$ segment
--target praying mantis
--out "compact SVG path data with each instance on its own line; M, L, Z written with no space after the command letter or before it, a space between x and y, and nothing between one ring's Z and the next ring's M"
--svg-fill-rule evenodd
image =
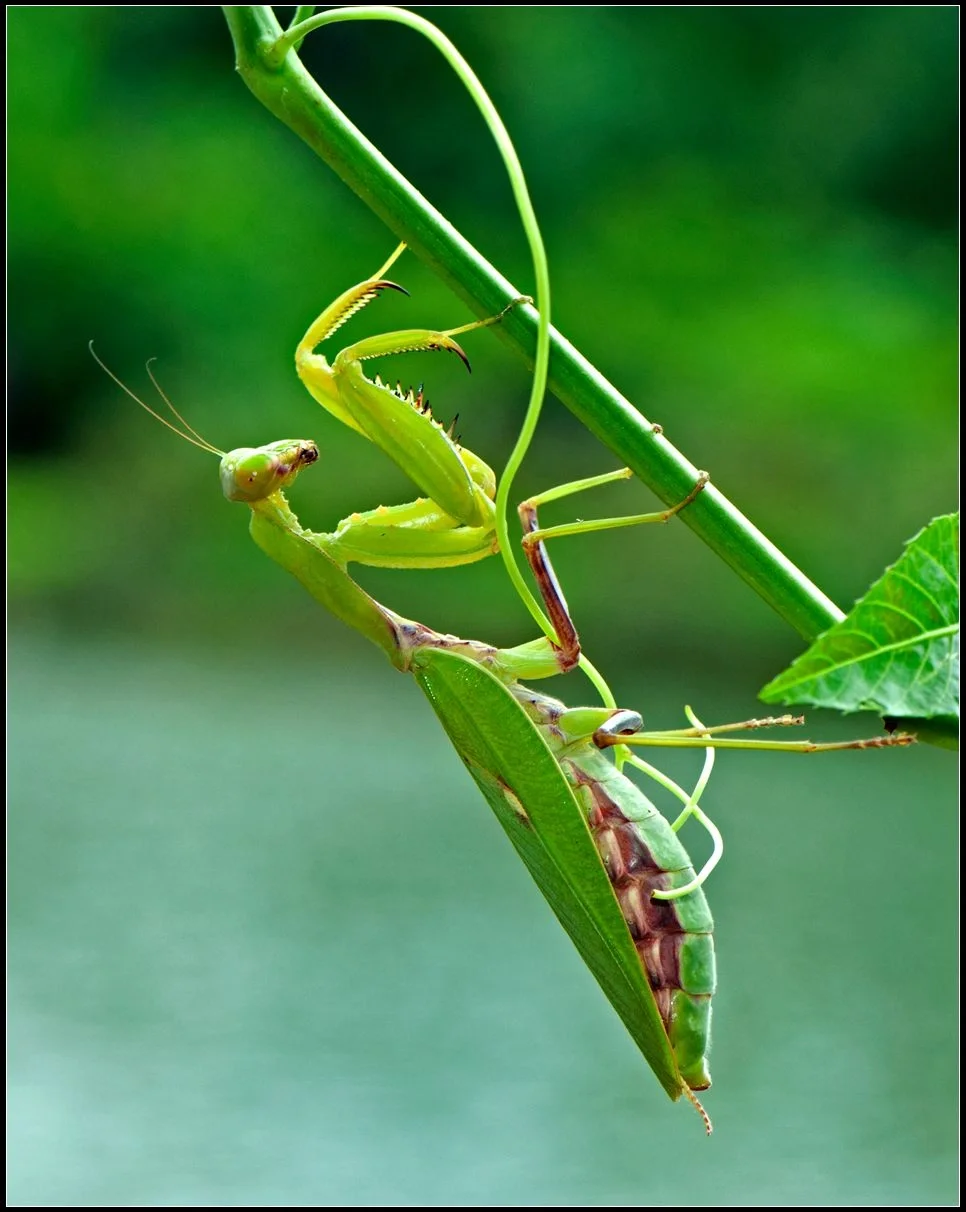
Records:
M480 108L504 160L533 257L538 307L538 335L530 403L520 436L499 483L491 468L436 422L421 389L393 389L363 370L368 360L419 350L445 351L467 360L455 337L494 324L529 299L513 296L497 315L448 330L408 329L356 341L329 361L316 349L380 294L404 289L385 276L402 253L402 244L376 272L337 297L311 324L296 349L296 372L316 402L388 454L424 495L412 502L351 514L328 534L304 529L284 495L296 478L321 458L318 445L307 438L224 452L201 437L160 392L174 423L143 402L101 363L122 389L179 436L219 459L223 495L250 508L250 535L267 556L297 579L322 606L380 648L397 670L413 673L457 751L539 888L671 1099L688 1098L711 1131L710 1121L695 1092L709 1087L711 1001L716 984L712 921L702 886L723 852L720 835L700 805L718 747L808 751L905 745L914 739L903 734L832 744L734 739L723 732L800 722L789 716L707 728L688 708L689 728L645 732L640 714L619 708L604 679L586 657L547 552L547 540L603 529L668 520L699 496L709 477L700 472L682 500L660 512L539 527L539 506L624 478L626 468L555 487L521 504L522 545L544 605L542 609L526 584L512 555L505 514L512 480L533 435L547 378L549 351L549 278L542 242L516 152L482 85L448 39L417 13L380 6L330 10L315 17L303 5L284 34L269 10L226 9L239 49L249 26L258 30L258 53L276 85L286 74L304 36L334 21L388 19L420 31L442 51ZM499 551L511 582L544 634L508 650L436 631L379 603L348 573L350 564L396 568L442 568L477 562ZM648 745L703 749L704 769L690 794L632 751ZM602 706L570 708L526 685L580 667L598 690ZM626 764L638 767L683 802L681 814L670 823L622 770ZM713 854L697 873L677 835L693 816L712 836ZM251 66L240 52L240 70Z
M284 491L321 456L315 441L295 438L224 453L196 432L161 393L177 424L160 415L104 368L142 407L186 440L219 458L222 490L228 500L249 505L252 539L274 561L293 575L321 605L380 648L397 669L413 674L510 840L668 1094L687 1097L711 1125L695 1093L709 1087L710 1005L716 982L711 915L702 886L722 853L721 836L699 805L719 746L809 751L902 745L913 739L904 735L830 744L739 740L718 735L731 730L800 722L788 716L709 728L689 711L691 727L657 733L645 731L639 714L618 708L599 673L587 661L547 552L546 540L602 528L667 520L692 502L708 480L702 472L685 498L665 511L539 528L538 506L619 478L623 471L562 485L522 503L523 545L555 633L507 650L437 632L378 603L349 574L348 565L437 568L478 561L497 551L496 477L486 463L455 440L431 415L422 390L390 389L362 368L367 360L414 350L447 351L467 360L455 336L499 322L502 314L450 330L407 329L357 341L328 362L315 348L384 291L402 289L384 276L403 250L401 245L378 271L339 296L310 326L296 350L296 370L310 393L327 411L381 447L427 495L412 502L353 514L329 534L305 530L287 502ZM705 769L691 794L632 753L634 747L661 745L704 749ZM525 684L585 667L604 698L604 706L570 708ZM667 788L685 805L671 824L620 768L628 760ZM697 874L677 834L692 815L710 831L713 855Z

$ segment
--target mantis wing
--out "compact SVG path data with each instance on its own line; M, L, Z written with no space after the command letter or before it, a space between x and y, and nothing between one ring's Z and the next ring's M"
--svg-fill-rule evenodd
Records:
M425 648L414 657L413 671L451 740L543 894L669 1096L676 1100L685 1088L645 972L582 811L545 739L507 688L484 667L449 651Z

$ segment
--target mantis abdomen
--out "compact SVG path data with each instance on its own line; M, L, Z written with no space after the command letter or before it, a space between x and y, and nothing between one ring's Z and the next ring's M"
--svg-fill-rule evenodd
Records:
M691 1090L703 1090L710 1085L707 1058L710 1042L711 997L715 989L715 961L712 935L713 921L703 892L700 887L674 900L654 899L652 893L683 886L696 878L691 862L670 825L643 793L607 760L587 749L577 757L562 757L560 764L583 810L644 968L682 1077Z

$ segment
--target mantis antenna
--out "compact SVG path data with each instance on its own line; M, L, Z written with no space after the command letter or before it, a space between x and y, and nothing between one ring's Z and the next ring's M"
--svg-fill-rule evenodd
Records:
M89 348L91 355L105 373L135 402L162 424L184 440L209 453L224 457L225 452L214 446L201 436L185 419L175 407L161 387L151 367L156 358L149 359L145 367L152 384L167 407L184 429L178 428L139 397L106 365L96 352L92 341L89 341Z

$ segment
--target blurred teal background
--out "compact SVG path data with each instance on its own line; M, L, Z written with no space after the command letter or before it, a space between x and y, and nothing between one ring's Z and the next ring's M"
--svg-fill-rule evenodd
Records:
M293 345L320 307L385 260L394 238L240 83L217 8L16 8L9 10L10 1203L20 1206L639 1205L943 1205L956 1203L955 767L949 755L930 749L813 758L721 756L707 801L728 846L711 886L720 960L709 1143L693 1113L669 1104L535 891L414 686L326 616L247 540L244 512L220 498L212 461L165 432L121 395L90 359L86 342L147 398L146 358L189 421L220 447L312 435L324 456L293 496L304 522L328 530L343 513L413 495L400 473L311 402L292 372ZM847 607L929 518L956 506L957 10L901 7L426 9L477 69L515 137L549 246L557 326L840 605ZM673 727L688 701L708 720L753 715L756 690L801 648L800 640L679 525L568 543L556 557L588 650L653 727ZM369 136L522 291L531 287L526 250L496 155L456 81L414 34L368 23L328 30L305 43L304 60ZM500 466L526 403L527 375L490 333L466 338L475 374L427 354L399 361L397 375L424 382L441 419L457 412L464 443ZM366 573L359 579L396 609L444 630L510 644L533 631L493 562L443 573ZM519 494L615 463L551 400ZM379 300L348 333L464 323L467 312L410 256L396 272L413 296ZM630 484L587 504L586 513L647 509L646 490ZM812 713L808 734L835 737L876 728ZM693 780L696 760L667 758L667 770Z

